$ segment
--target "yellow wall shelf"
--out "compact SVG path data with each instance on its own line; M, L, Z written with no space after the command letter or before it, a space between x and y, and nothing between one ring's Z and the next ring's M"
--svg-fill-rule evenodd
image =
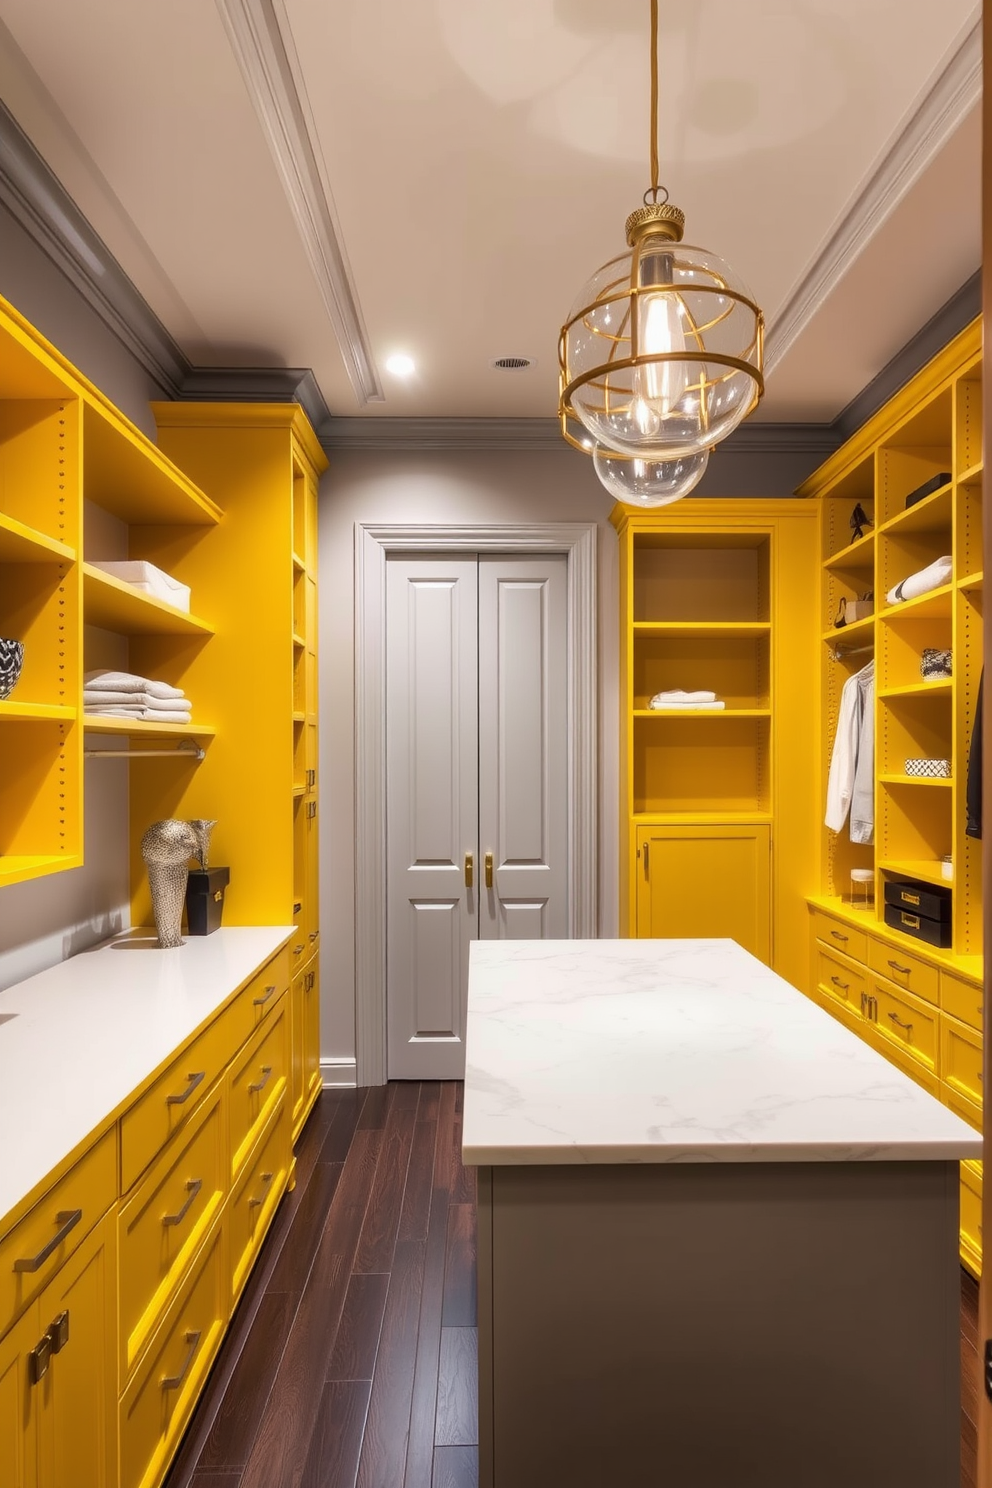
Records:
M195 616L145 593L85 562L83 568L84 613L87 623L126 634L191 635L211 636L214 628Z

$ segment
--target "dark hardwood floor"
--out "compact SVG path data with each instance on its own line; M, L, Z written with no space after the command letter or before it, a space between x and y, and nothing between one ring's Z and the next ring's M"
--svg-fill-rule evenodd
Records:
M462 1086L454 1083L402 1083L376 1089L323 1092L297 1150L297 1186L284 1200L169 1476L165 1488L478 1488L478 1464L474 1174L460 1163ZM962 1488L975 1488L978 1360L977 1285L961 1272Z

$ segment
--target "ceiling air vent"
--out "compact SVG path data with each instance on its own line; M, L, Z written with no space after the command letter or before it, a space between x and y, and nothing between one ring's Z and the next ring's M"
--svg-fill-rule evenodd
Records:
M513 371L523 370L533 365L533 359L520 356L506 356L497 358L490 363L493 369Z

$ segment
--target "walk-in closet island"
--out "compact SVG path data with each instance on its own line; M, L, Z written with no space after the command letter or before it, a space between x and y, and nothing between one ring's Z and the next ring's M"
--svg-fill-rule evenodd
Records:
M551 1482L594 1488L613 1482L641 1488L665 1479L686 1488L763 1488L793 1482L802 1462L804 1488L950 1487L959 1480L958 1160L979 1155L981 1136L789 984L730 940L477 942L470 964L463 1159L479 1167L480 1485L489 1488L537 1488Z

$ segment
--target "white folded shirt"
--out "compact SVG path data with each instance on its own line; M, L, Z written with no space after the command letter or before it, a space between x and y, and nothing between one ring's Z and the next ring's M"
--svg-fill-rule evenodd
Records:
M715 692L703 690L691 691L680 689L674 689L657 693L652 697L650 707L656 707L664 704L675 703L713 703L717 700Z
M84 714L88 716L105 716L127 718L158 723L191 723L191 714L190 710L172 710L150 709L135 706L91 705L84 705Z
M83 696L84 706L123 706L140 709L174 711L190 707L189 701L183 693L171 698L161 698L145 692L116 692L85 688Z
M948 555L939 558L927 567L909 576L887 592L886 602L891 605L917 597L949 582L953 571L952 557Z
M653 698L648 707L653 711L702 711L721 710L725 709L725 701L696 701L690 702L673 700L669 701L657 702Z
M83 674L84 688L88 691L95 691L121 693L146 693L158 698L184 698L183 691L166 683L119 671L101 670Z

